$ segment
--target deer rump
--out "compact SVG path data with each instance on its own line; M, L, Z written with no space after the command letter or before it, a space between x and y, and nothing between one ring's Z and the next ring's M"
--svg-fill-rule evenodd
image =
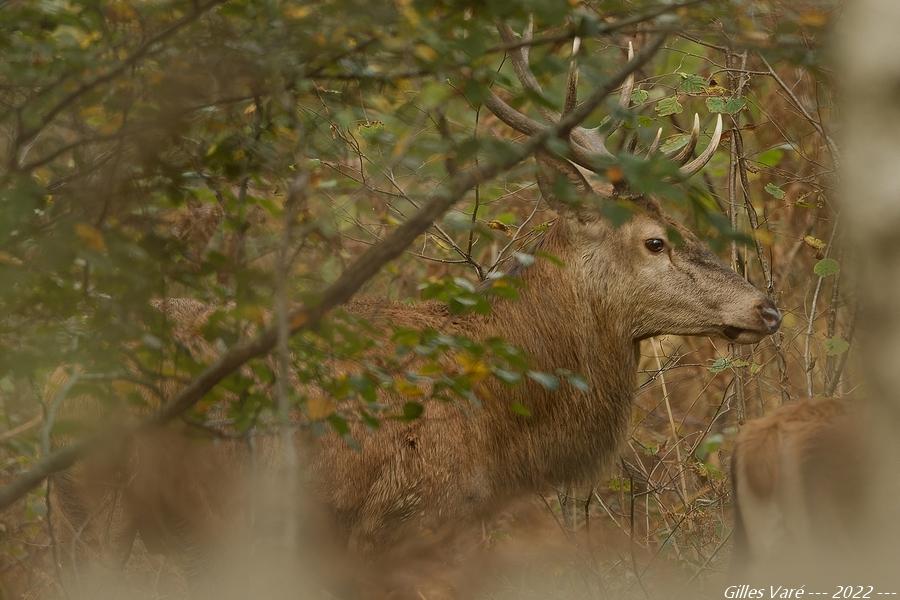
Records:
M778 560L797 551L811 551L827 547L839 547L848 541L859 521L862 499L864 454L857 416L843 399L801 400L779 408L770 414L745 425L736 441L731 468L735 526L734 566L736 570L750 570L761 565L776 565Z

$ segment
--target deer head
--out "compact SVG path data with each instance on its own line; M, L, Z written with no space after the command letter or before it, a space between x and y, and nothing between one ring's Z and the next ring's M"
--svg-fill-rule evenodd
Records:
M662 334L721 336L738 343L754 343L779 329L782 315L770 299L722 263L694 234L664 215L655 199L639 194L629 194L625 188L590 184L585 174L607 168L616 157L606 148L605 139L618 125L614 123L605 130L575 127L567 138L567 156L538 155L538 182L544 199L560 214L552 236L558 246L553 249L566 261L586 299L595 304L614 307L613 314L635 341ZM700 134L699 115L695 115L688 145L667 157L680 163L679 177L687 178L703 168L715 152L722 135L722 118L718 117L709 145L698 157L691 159ZM485 102L498 118L522 133L533 135L547 126L510 107L495 94ZM542 106L541 111L544 121L556 121L577 105L577 55L581 42L575 39L564 104L561 115ZM543 93L530 69L527 45L515 48L509 55L521 85L537 94ZM632 211L632 217L624 224L616 226L590 206L605 201L625 202ZM619 105L627 108L634 85L633 73L623 85ZM503 24L498 28L506 44L517 46L512 31ZM562 200L559 189L574 190L575 202ZM661 128L647 151L648 156L658 151ZM527 40L531 35L531 25L522 36ZM629 59L633 58L633 49L629 43Z

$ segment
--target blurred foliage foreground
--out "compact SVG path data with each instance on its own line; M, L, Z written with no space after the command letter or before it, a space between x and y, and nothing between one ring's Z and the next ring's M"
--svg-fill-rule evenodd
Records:
M595 127L611 116L625 122L611 143L647 147L662 126L664 151L686 145L693 112L699 112L707 140L716 112L726 117L726 139L703 175L679 187L661 182L671 166L659 159L624 158L608 175L654 195L780 305L787 316L780 334L750 349L708 339L647 341L634 424L619 474L595 486L589 514L640 550L638 559L609 561L605 574L640 577L663 556L691 577L719 567L730 530L721 456L742 421L798 396L842 394L853 387L845 374L855 321L831 200L835 148L828 131L834 109L822 52L835 8L826 1L735 0L731 2L584 1L456 2L433 0L286 2L278 1L0 0L0 165L0 416L4 483L51 452L50 432L81 436L63 416L66 397L89 395L110 410L159 403L228 348L260 331L280 302L311 305L362 251L379 243L456 176L514 153L519 139L481 106L490 88L524 111L562 105L572 39L581 36L581 98L624 64L628 40L638 47L661 28L671 31L665 45L638 75L630 110L621 111L614 96L584 124ZM527 376L552 389L563 380L583 385L578 374L531 371L527 357L501 340L473 341L428 330L388 330L397 354L373 363L366 358L379 341L367 323L339 312L316 329L289 340L295 383L316 385L342 404L306 401L301 384L278 390L272 361L254 360L232 372L182 418L249 437L275 422L278 398L317 425L347 432L348 421L419 417L423 388L449 401L473 400L472 385L489 376L514 384ZM515 297L515 285L501 276L515 265L554 258L528 252L555 216L540 203L528 160L475 187L369 283L365 294L401 300L435 297L459 312L491 310L477 283L493 279L492 293ZM36 595L53 589L42 487L2 515L0 569ZM532 18L539 33L529 54L545 95L523 92L516 84L495 24L504 20L521 32ZM181 326L158 308L163 298L191 298L202 317ZM401 414L385 414L376 401L376 389L390 389L409 398ZM61 368L74 377L53 395L45 392L50 374ZM461 366L452 374L435 367L448 354ZM356 366L349 374L329 370L336 359ZM410 352L424 358L414 373L406 369ZM226 398L227 409L211 415L207 408ZM565 514L568 496L547 505Z

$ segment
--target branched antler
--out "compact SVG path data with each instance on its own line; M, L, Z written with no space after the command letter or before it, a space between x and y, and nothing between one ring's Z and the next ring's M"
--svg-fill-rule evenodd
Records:
M540 122L513 108L492 91L484 103L499 119L520 133L534 135L571 112L578 105L577 90L579 79L578 55L582 47L582 40L577 36L573 41L570 65L567 80L565 98L561 114L543 105L538 105L538 110L545 122ZM575 164L595 172L603 170L608 164L613 155L606 146L606 139L621 126L621 119L614 119L609 124L591 129L579 126L572 129L568 136L570 158ZM723 125L721 115L717 115L717 120L709 145L700 155L691 159L700 136L700 124L699 115L695 113L692 129L687 144L681 149L665 154L667 158L681 164L680 175L686 178L698 172L710 161L721 140ZM529 58L529 45L518 45L508 52L508 56L518 79L525 90L539 96L543 96L543 89L531 70ZM621 88L618 105L623 109L629 108L635 83L634 73L639 66L635 64L633 44L628 43L628 62L632 67ZM512 46L517 42L516 35L506 23L500 23L497 28L505 44ZM659 151L662 129L660 127L646 154L648 158ZM529 23L521 37L522 42L533 38L533 21L529 19Z

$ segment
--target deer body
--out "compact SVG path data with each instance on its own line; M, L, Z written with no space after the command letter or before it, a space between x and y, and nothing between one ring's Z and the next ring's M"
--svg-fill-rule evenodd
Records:
M538 182L542 197L560 216L543 236L542 250L560 259L562 267L540 260L518 274L523 284L518 300L497 300L488 316L452 317L436 302L407 306L369 301L353 302L346 308L368 319L461 334L477 340L499 337L526 351L533 369L552 373L561 368L584 377L590 389L586 391L564 384L551 391L532 381L509 387L489 377L475 390L481 406L427 401L424 416L412 422L386 421L375 431L354 425L352 432L361 449L351 448L334 433L316 439L300 436L302 450L320 497L347 534L350 545L365 553L389 547L412 531L434 531L491 511L509 498L553 484L573 482L595 475L615 458L617 446L627 430L636 373L636 355L641 340L660 334L722 336L739 343L752 343L777 330L782 317L770 299L725 266L688 230L665 216L652 198L595 188L575 165L589 169L598 155L612 156L598 131L577 127L570 132L569 158L538 154ZM152 505L154 497L169 504L179 503L181 489L169 494L147 492L177 479L170 471L193 468L192 462L219 464L205 449L186 449L187 454L161 462L135 458L135 452L152 451L153 443L135 444L126 468L123 521L146 537L167 539L150 528L190 531L190 513ZM713 154L722 134L721 115L705 151L690 161L700 133L699 117L695 117L689 143L672 158L682 162L681 177L698 172ZM502 120L529 136L544 127L490 94L485 104ZM618 201L633 215L626 223L615 227L596 210L597 202ZM509 54L525 87L540 92L536 79L527 76L527 52L520 50ZM215 508L215 498L200 503L196 498L220 494L221 485L200 486L184 503ZM576 106L577 67L570 70L566 107ZM625 107L634 84L633 73L621 90ZM404 401L382 391L379 401L389 405ZM516 402L530 409L528 418L510 409ZM68 511L75 521L89 510ZM146 464L156 465L154 474L139 469ZM202 476L222 469L197 469ZM202 517L201 523L214 524L219 520ZM166 522L170 514L177 514L177 523ZM69 498L80 495L69 485ZM508 28L501 27L501 36L509 38ZM560 115L544 110L551 121ZM649 151L657 151L659 135Z
M497 301L490 315L450 318L443 306L431 303L414 306L351 304L350 309L372 318L416 326L445 323L444 328L477 339L499 336L525 350L539 371L554 372L560 368L583 375L590 388L585 392L568 385L551 391L532 381L511 388L489 378L479 390L482 408L430 402L422 419L410 424L389 423L377 432L354 431L362 441L362 452L354 452L332 435L316 462L328 503L348 520L354 545L378 546L384 532L396 533L404 522L412 521L431 529L464 516L478 515L525 491L540 490L551 484L565 484L596 476L616 455L616 450L627 429L635 383L637 350L641 340L660 333L728 333L757 339L772 330L771 305L757 290L720 264L689 232L662 216L654 203L644 200L632 222L617 228L602 220L563 215L548 232L542 250L561 258L564 268L540 260L520 274L524 284L520 299ZM667 228L678 228L684 243L664 258L643 248L647 236L664 235ZM510 409L517 401L532 413L526 418Z
M422 418L412 422L387 421L374 432L358 424L352 432L362 449L353 449L334 433L315 439L300 435L302 453L312 466L312 480L322 500L345 531L352 546L365 553L390 546L411 531L434 531L489 512L510 498L554 484L579 481L596 474L616 456L616 449L627 428L636 374L636 353L641 340L658 334L721 335L740 341L755 341L777 328L780 316L764 295L723 265L687 230L663 216L653 201L636 198L634 218L617 228L600 217L565 210L546 234L541 249L561 259L563 267L541 260L519 272L523 285L518 300L497 300L490 315L451 316L441 303L405 305L366 300L350 303L348 310L368 319L465 335L477 340L498 336L523 349L531 359L532 368L550 373L562 368L583 376L589 387L586 392L565 384L553 391L531 381L510 387L488 377L476 391L482 406L430 401ZM154 452L153 433L122 454L125 465L112 471L123 473L122 521L149 539L178 540L180 534L191 538L192 512L177 505L204 507L199 530L208 532L224 519L218 512L219 497L227 487L215 478L236 479L241 471L233 446L244 442L216 442L231 458L223 462L220 451L196 443L161 458L142 457L142 452ZM198 485L159 492L171 482L200 478ZM510 410L515 401L529 408L528 418ZM381 393L381 403L402 404L403 399ZM544 197L553 199L551 188L542 175ZM677 245L666 239L672 229L680 233ZM662 241L664 249L648 249L648 240ZM198 475L176 476L186 469ZM76 510L73 518L90 511Z
M732 460L732 490L735 508L735 567L739 569L772 568L785 556L846 551L842 544L850 540L861 522L864 457L863 439L858 420L846 401L838 399L809 399L786 405L761 418L748 423L737 438Z
M480 391L482 408L437 402L428 403L423 417L410 424L385 424L378 433L357 429L363 452L355 452L334 436L318 456L319 473L329 480L324 484L332 506L358 520L354 534L375 541L379 531L390 531L415 515L428 521L429 530L465 515L477 515L523 492L581 479L594 474L612 459L628 422L636 374L636 341L620 326L624 321L612 307L599 307L578 300L582 292L565 269L540 262L523 272L524 288L518 301L499 301L489 318L475 315L455 319L452 331L475 339L499 336L527 351L536 368L550 373L562 368L583 375L591 389L584 392L569 386L553 392L532 381L512 387L488 379ZM415 306L383 305L351 305L349 310L409 325L421 325L423 312L435 323L447 318L445 306L433 302ZM509 409L515 401L529 408L532 416L524 417ZM551 236L544 248L559 253Z

